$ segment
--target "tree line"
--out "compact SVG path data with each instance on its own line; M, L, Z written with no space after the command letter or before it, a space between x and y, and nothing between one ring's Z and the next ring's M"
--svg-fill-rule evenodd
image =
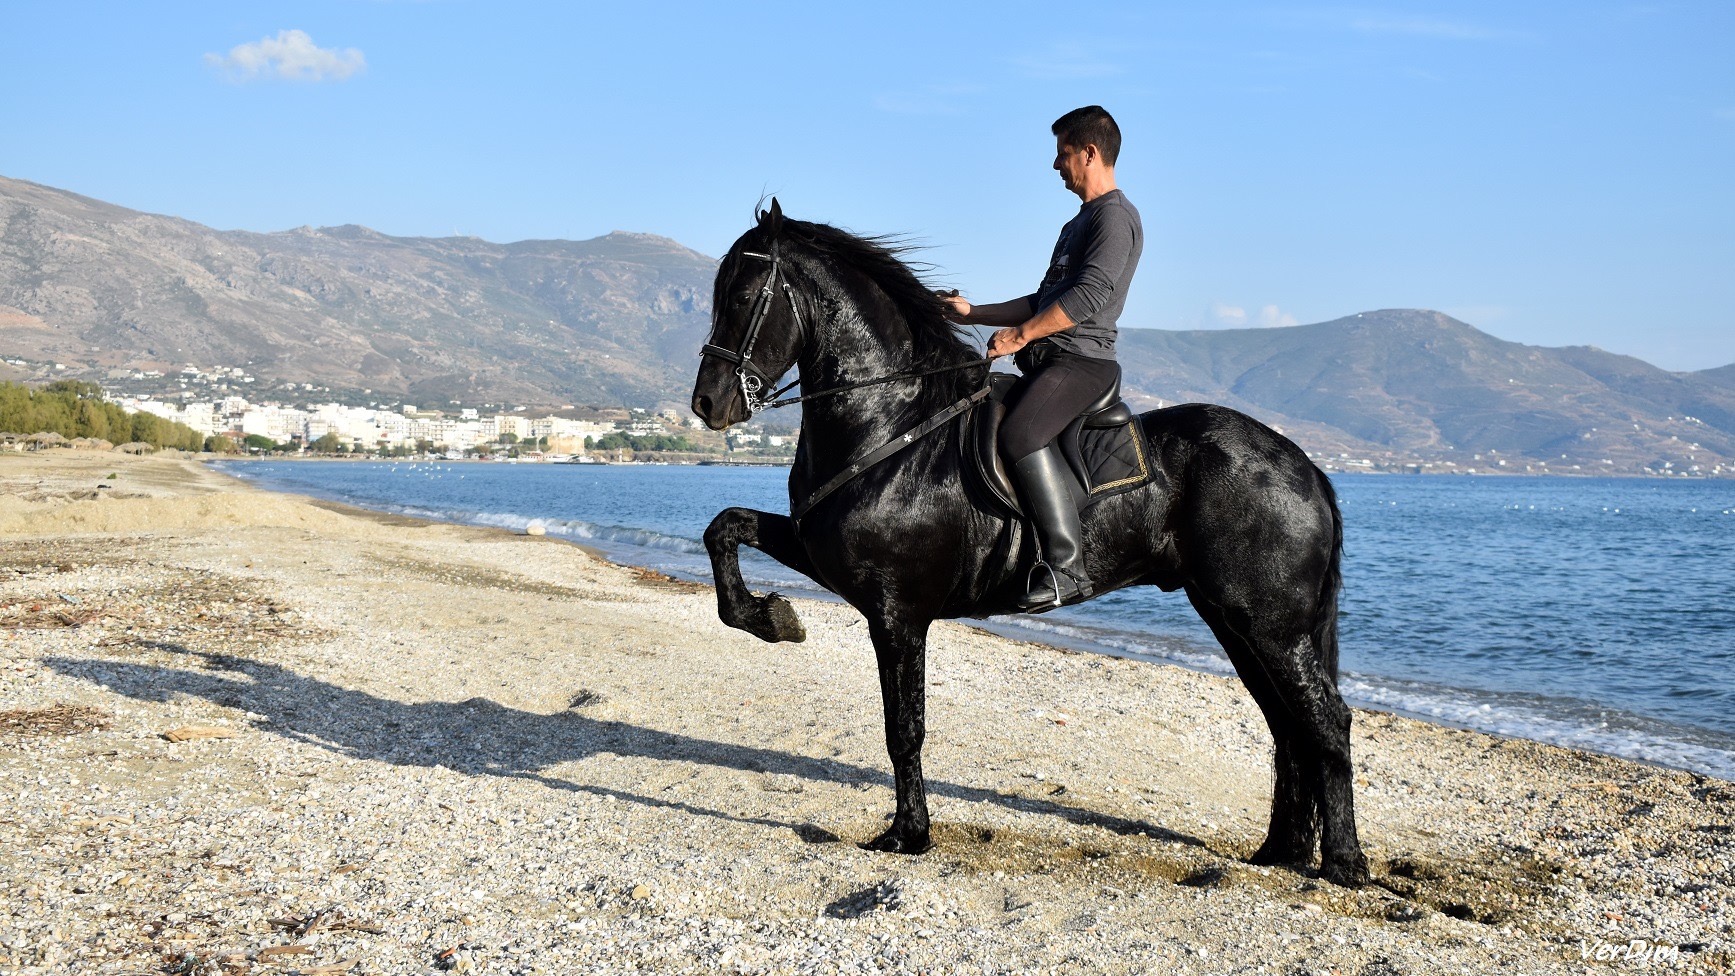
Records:
M25 435L53 431L69 439L81 437L103 439L115 444L142 442L158 449L175 448L190 451L214 449L222 445L207 445L208 436L185 425L144 412L129 414L119 406L104 400L99 385L90 382L63 380L36 390L20 383L0 382L0 431Z
M653 451L697 453L715 453L715 450L694 443L684 436L659 434L645 435L635 435L622 432L615 432L596 438L587 438L592 449L606 451L612 450Z

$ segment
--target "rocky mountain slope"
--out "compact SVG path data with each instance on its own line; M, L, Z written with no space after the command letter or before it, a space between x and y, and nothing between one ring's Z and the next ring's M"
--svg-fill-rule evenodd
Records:
M243 367L267 389L303 382L422 403L619 404L648 407L685 404L708 321L714 260L664 238L619 232L587 241L528 241L501 245L473 238L398 238L356 226L261 233L218 231L181 219L141 213L39 185L0 177L0 356L67 366L60 374L99 378L113 368L179 370L183 365ZM1542 348L1503 341L1435 311L1383 310L1289 328L1178 332L1125 328L1121 348L1127 396L1141 405L1198 400L1229 404L1272 423L1318 454L1473 464L1609 470L1727 468L1735 454L1735 365L1693 373L1670 373L1635 359L1586 347Z
M1695 373L1669 373L1636 359L1588 347L1542 348L1500 340L1436 311L1383 309L1323 323L1285 328L1182 332L1125 330L1121 350L1128 388L1169 401L1205 400L1230 404L1278 425L1290 425L1303 443L1355 452L1473 460L1476 453L1499 452L1536 460L1588 464L1614 459L1623 464L1725 462L1735 455L1735 366Z
M37 360L57 359L75 368L243 366L259 378L379 391L427 400L636 403L664 400L691 380L696 350L708 328L712 260L664 238L619 232L589 241L528 241L502 245L471 238L394 238L357 226L258 233L217 231L185 220L139 213L34 184L0 179L0 353Z

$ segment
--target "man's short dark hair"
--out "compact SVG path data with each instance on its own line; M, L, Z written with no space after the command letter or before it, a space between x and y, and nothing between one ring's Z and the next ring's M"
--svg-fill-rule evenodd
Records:
M1091 105L1068 112L1053 123L1051 130L1063 143L1076 149L1081 149L1088 145L1096 145L1105 164L1111 167L1115 165L1120 148L1121 136L1119 128L1112 116L1099 105Z

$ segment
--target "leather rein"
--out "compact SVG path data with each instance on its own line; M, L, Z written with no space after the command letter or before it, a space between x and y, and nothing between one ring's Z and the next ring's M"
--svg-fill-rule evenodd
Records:
M759 333L779 290L788 301L798 332L805 328L792 286L786 281L779 282L781 268L778 242L774 240L769 254L743 251L741 257L769 262L770 270L755 298L741 346L732 350L707 341L701 348L701 357L712 356L736 364L735 372L750 416L763 410L784 407L871 386L991 365L991 358L920 371L908 371L848 384L800 396L778 399L801 382L799 377L761 399L761 392L775 383L775 379L766 376L752 360ZM819 502L862 473L948 423L990 394L985 372L983 387L888 441L852 459L839 474L828 480L798 505L792 506L791 515L799 527L800 520Z

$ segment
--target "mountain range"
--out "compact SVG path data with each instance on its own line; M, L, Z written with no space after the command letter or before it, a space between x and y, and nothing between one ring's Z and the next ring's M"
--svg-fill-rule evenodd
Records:
M397 238L355 225L264 233L215 230L186 220L142 213L42 185L0 177L0 356L26 362L5 375L51 374L99 378L120 370L177 371L187 364L245 368L265 389L304 383L421 403L684 406L708 324L714 260L666 238L620 231L587 241L525 241L503 245L469 237ZM1316 453L1381 459L1598 470L1724 468L1735 458L1735 365L1681 374L1590 347L1543 348L1504 341L1438 312L1400 309L1364 312L1327 322L1282 328L1192 331L1122 328L1120 346L1125 394L1138 406L1205 400L1234 406L1274 425Z

